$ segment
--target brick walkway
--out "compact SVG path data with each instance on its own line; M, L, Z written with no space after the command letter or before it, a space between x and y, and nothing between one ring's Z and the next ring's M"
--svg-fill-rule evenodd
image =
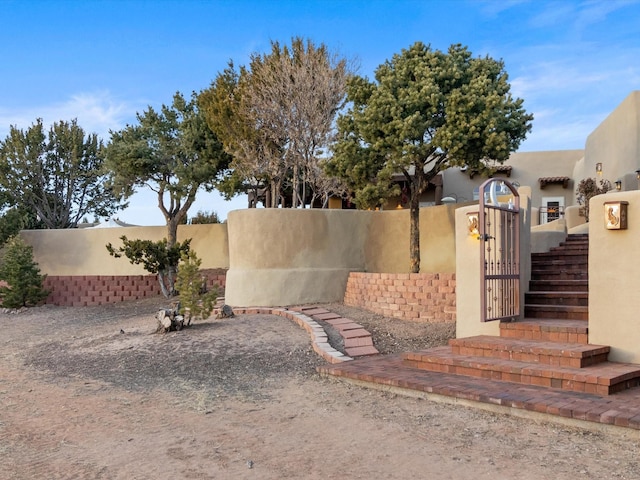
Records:
M402 395L417 396L455 403L462 403L499 412L525 416L548 415L555 417L559 422L587 428L602 426L624 427L640 433L640 386L606 396L487 379L427 371L406 366L402 360L402 354L392 355L371 355L374 351L366 350L369 355L354 359L329 346L328 337L318 320L332 320L339 324L345 319L326 310L313 307L299 307L290 309L274 308L238 308L233 311L238 314L272 314L281 316L295 322L310 334L314 350L330 364L317 368L322 376L330 376L370 388L390 390Z
M464 400L480 406L486 405L503 412L516 414L530 412L556 416L565 423L574 423L580 426L590 426L586 422L624 427L640 431L640 387L606 396L541 387L426 371L407 367L402 364L401 354L366 358L318 368L320 374L339 378L373 388L389 389L401 394L427 396L431 395L448 397L452 400Z

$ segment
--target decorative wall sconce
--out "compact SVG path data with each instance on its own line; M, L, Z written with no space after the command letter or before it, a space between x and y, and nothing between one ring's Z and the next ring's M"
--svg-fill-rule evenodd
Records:
M620 191L622 187L622 182L619 178L615 183L615 187L617 191Z
M479 239L480 235L479 230L479 212L467 212L467 217L468 223L467 221L468 234L474 238Z
M598 162L597 164L596 162L596 172L598 175L602 175L602 163Z
M628 202L624 201L617 201L613 202L604 202L605 216L605 227L609 230L623 230L627 229L627 212Z

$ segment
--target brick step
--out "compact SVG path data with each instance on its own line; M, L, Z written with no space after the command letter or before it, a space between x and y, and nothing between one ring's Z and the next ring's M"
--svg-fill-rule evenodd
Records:
M527 318L524 320L510 323L504 322L500 323L500 337L506 338L527 339L565 343L575 343L588 344L588 323L581 320L553 319L535 319Z
M551 271L569 271L573 272L578 271L588 274L588 261L578 260L574 261L567 259L560 260L540 261L532 261L531 267L537 271L542 271L546 272Z
M462 356L453 354L450 346L403 354L403 364L410 367L428 371L482 378L526 385L531 385L603 395L607 395L625 390L640 385L640 367L637 365L607 362L583 368L579 368L537 364L486 357Z
M564 246L560 247L552 247L548 252L544 252L533 254L531 255L540 255L545 256L562 255L579 256L583 256L588 257L589 250L587 246Z
M292 310L298 311L310 317L319 322L323 322L327 324L337 332L342 338L345 354L352 357L356 357L373 355L377 355L380 352L375 348L371 334L361 325L348 318L345 318L338 314L329 311L321 307L311 306L305 306L303 307L294 307Z
M581 249L588 250L589 244L588 239L587 241L579 240L571 240L560 243L557 247L551 247L551 250L572 249Z
M530 318L551 318L560 319L581 320L588 321L588 306L555 305L551 305L525 304L525 317Z
M545 270L534 268L531 269L531 280L588 280L588 272L583 270Z
M557 342L510 338L482 335L478 336L456 339L450 339L449 344L453 354L480 357L489 357L548 365L557 365L567 367L582 368L607 361L610 347L606 346L572 343L563 343Z
M541 259L558 257L561 258L566 256L575 257L583 257L588 258L588 250L581 247L555 247L546 252L531 253L531 259Z
M588 292L588 280L586 279L573 280L561 279L554 279L550 280L531 280L529 284L529 291L555 291Z
M571 234L567 236L565 241L581 241L587 240L588 242L589 237L589 233L580 233L578 234Z
M585 291L581 292L561 291L537 291L525 293L525 305L531 304L536 305L559 305L582 306L588 306L588 298L589 294Z

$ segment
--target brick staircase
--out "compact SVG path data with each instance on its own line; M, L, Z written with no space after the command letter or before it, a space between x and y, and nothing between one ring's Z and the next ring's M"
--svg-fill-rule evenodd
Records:
M588 235L570 235L564 243L548 252L532 255L532 276L529 292L525 294L525 321L500 324L500 336L479 336L450 340L449 346L404 354L402 359L403 365L424 370L575 391L605 395L616 393L640 385L640 365L608 362L609 346L588 345Z
M548 318L582 320L588 320L588 235L570 235L565 242L558 247L552 248L549 252L532 254L531 276L530 291L525 294L525 318Z

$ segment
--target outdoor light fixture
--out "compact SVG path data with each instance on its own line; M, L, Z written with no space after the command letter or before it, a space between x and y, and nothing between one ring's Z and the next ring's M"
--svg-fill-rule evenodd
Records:
M596 172L598 175L602 175L602 163L598 162L597 164L596 162Z
M621 190L622 186L622 182L619 178L615 183L616 190L619 191Z
M467 215L467 220L468 235L479 239L480 236L479 231L479 212L468 212Z
M640 180L640 169L635 171L637 179Z
M623 201L604 202L605 216L605 227L609 230L623 230L627 229L627 212L628 202Z

